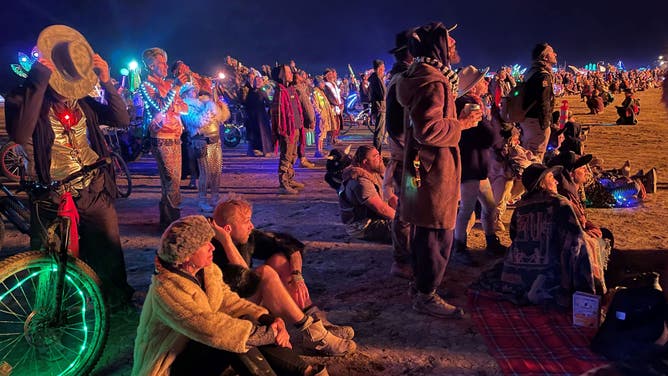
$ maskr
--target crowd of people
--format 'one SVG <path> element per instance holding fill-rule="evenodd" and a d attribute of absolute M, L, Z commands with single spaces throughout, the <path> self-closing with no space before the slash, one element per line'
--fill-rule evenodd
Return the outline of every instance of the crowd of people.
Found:
<path fill-rule="evenodd" d="M 307 365 L 292 349 L 289 330 L 299 335 L 304 349 L 323 356 L 343 356 L 356 351 L 353 327 L 333 324 L 311 298 L 302 270 L 304 244 L 290 235 L 253 229 L 251 204 L 238 196 L 218 200 L 223 162 L 219 126 L 231 114 L 226 101 L 237 100 L 247 106 L 248 156 L 266 157 L 279 150 L 278 179 L 280 193 L 294 195 L 306 187 L 295 178 L 295 162 L 310 168 L 305 147 L 309 132 L 314 131 L 315 158 L 325 157 L 327 137 L 331 146 L 337 145 L 348 92 L 355 89 L 369 106 L 374 131 L 373 144 L 358 147 L 337 183 L 341 222 L 352 237 L 392 244 L 394 260 L 390 274 L 409 280 L 408 289 L 415 312 L 439 318 L 463 318 L 464 309 L 450 304 L 438 294 L 451 260 L 475 266 L 466 243 L 476 202 L 481 203 L 481 219 L 488 255 L 503 258 L 495 267 L 482 275 L 482 285 L 518 303 L 567 305 L 574 290 L 602 295 L 606 290 L 604 274 L 614 238 L 610 232 L 587 219 L 583 194 L 593 176 L 594 157 L 585 153 L 583 132 L 573 117 L 554 118 L 556 84 L 580 92 L 600 110 L 597 92 L 625 91 L 624 117 L 635 104 L 632 92 L 660 84 L 658 70 L 583 74 L 554 70 L 558 55 L 548 43 L 536 44 L 531 52 L 532 66 L 523 77 L 515 77 L 504 67 L 489 79 L 486 69 L 467 66 L 457 71 L 451 66 L 461 61 L 452 27 L 433 23 L 399 32 L 391 52 L 396 60 L 387 75 L 383 61 L 374 59 L 372 73 L 338 84 L 337 71 L 331 68 L 312 79 L 292 62 L 256 70 L 228 60 L 236 84 L 230 89 L 194 72 L 181 60 L 169 67 L 167 52 L 157 47 L 146 49 L 141 57 L 149 74 L 138 89 L 143 105 L 143 119 L 158 166 L 162 192 L 158 207 L 162 233 L 151 284 L 143 306 L 135 344 L 133 374 L 215 374 L 231 366 L 238 374 L 327 375 L 324 365 Z M 42 31 L 37 42 L 42 55 L 23 84 L 6 99 L 7 128 L 11 138 L 27 150 L 32 178 L 45 183 L 60 179 L 109 154 L 98 125 L 127 126 L 130 121 L 125 103 L 111 83 L 108 65 L 76 30 L 58 24 Z M 116 189 L 108 170 L 84 176 L 65 186 L 81 215 L 80 232 L 83 258 L 102 277 L 104 293 L 116 308 L 129 305 L 134 292 L 127 282 L 113 197 Z M 196 161 L 199 211 L 208 215 L 181 216 L 181 170 L 183 157 Z M 523 116 L 517 124 L 503 120 L 503 98 L 521 87 Z M 518 197 L 508 230 L 501 221 L 508 202 Z M 656 183 L 656 171 L 629 180 L 643 187 Z M 98 81 L 105 89 L 105 100 L 99 103 L 87 95 Z M 63 43 L 78 44 L 87 54 L 72 55 L 70 50 L 55 47 Z M 503 231 L 510 231 L 511 245 L 505 246 L 499 239 Z M 386 142 L 390 151 L 387 169 L 381 154 Z M 264 261 L 254 268 L 252 259 Z M 71 67 L 82 71 L 72 76 Z"/>

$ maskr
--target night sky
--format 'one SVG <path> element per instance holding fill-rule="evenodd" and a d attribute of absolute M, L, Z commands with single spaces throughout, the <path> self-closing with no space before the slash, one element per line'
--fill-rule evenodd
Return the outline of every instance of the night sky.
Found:
<path fill-rule="evenodd" d="M 325 67 L 333 66 L 342 74 L 349 62 L 357 72 L 369 68 L 374 58 L 382 58 L 390 68 L 393 59 L 387 52 L 394 44 L 394 35 L 400 30 L 435 20 L 451 25 L 458 22 L 459 28 L 453 33 L 464 65 L 489 66 L 493 68 L 514 63 L 528 65 L 531 47 L 537 42 L 546 41 L 555 47 L 559 62 L 578 66 L 597 61 L 615 62 L 620 59 L 629 67 L 651 65 L 660 53 L 668 55 L 668 1 L 574 1 L 567 6 L 563 1 L 501 1 L 387 0 L 383 2 L 300 0 L 287 1 L 217 0 L 156 1 L 152 0 L 2 0 L 0 34 L 3 40 L 0 48 L 0 94 L 19 82 L 8 66 L 17 61 L 16 54 L 19 50 L 28 53 L 35 44 L 39 31 L 50 24 L 66 24 L 82 32 L 94 49 L 110 63 L 114 75 L 133 58 L 139 60 L 141 51 L 148 47 L 161 46 L 168 52 L 170 62 L 181 58 L 199 73 L 214 74 L 226 55 L 231 55 L 250 67 L 287 61 L 292 58 L 310 73 L 320 74 Z"/>

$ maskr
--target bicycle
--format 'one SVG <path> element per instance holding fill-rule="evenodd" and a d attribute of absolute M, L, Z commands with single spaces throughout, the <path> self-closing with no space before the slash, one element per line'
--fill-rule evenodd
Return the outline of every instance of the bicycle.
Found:
<path fill-rule="evenodd" d="M 121 147 L 118 135 L 118 129 L 100 124 L 100 128 L 103 134 L 112 159 L 112 166 L 114 170 L 114 175 L 120 198 L 128 198 L 132 191 L 132 180 L 130 171 L 124 159 L 121 155 Z"/>
<path fill-rule="evenodd" d="M 228 107 L 230 111 L 230 118 L 223 124 L 222 137 L 223 144 L 228 147 L 237 147 L 246 137 L 244 124 L 246 120 L 246 114 L 243 105 L 235 103 L 230 103 Z"/>
<path fill-rule="evenodd" d="M 39 225 L 46 249 L 42 251 L 26 251 L 0 261 L 0 353 L 0 362 L 6 369 L 11 367 L 13 376 L 26 375 L 52 375 L 75 376 L 89 374 L 97 362 L 106 343 L 109 327 L 108 311 L 100 288 L 100 279 L 90 267 L 67 250 L 77 240 L 69 238 L 71 226 L 76 226 L 67 215 L 59 213 L 49 225 L 44 225 L 38 215 L 35 222 Z M 54 209 L 52 202 L 40 200 L 46 194 L 58 192 L 60 188 L 77 178 L 86 176 L 95 170 L 111 163 L 111 158 L 105 158 L 60 181 L 46 185 L 34 182 L 22 184 L 32 199 L 33 213 Z M 68 194 L 62 193 L 61 200 Z"/>
<path fill-rule="evenodd" d="M 17 228 L 22 234 L 29 234 L 30 230 L 30 211 L 4 184 L 0 183 L 0 189 L 5 195 L 0 198 L 0 214 Z M 0 221 L 0 250 L 4 242 L 5 226 L 4 221 Z"/>
<path fill-rule="evenodd" d="M 344 135 L 350 131 L 354 125 L 356 127 L 366 126 L 371 133 L 374 133 L 375 127 L 372 125 L 370 115 L 370 107 L 361 102 L 359 95 L 356 93 L 351 93 L 346 99 L 345 106 L 345 110 L 342 116 L 343 124 L 341 124 L 340 134 Z"/>

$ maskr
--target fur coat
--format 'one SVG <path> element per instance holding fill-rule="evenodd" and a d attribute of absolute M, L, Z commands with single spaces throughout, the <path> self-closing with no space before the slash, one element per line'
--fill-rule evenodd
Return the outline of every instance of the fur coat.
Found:
<path fill-rule="evenodd" d="M 239 297 L 223 282 L 221 270 L 215 264 L 203 269 L 204 277 L 204 289 L 193 279 L 167 269 L 156 261 L 156 273 L 153 278 L 142 310 L 135 343 L 132 375 L 169 375 L 169 370 L 176 357 L 191 339 L 212 347 L 238 353 L 247 352 L 246 343 L 253 328 L 253 322 L 238 318 L 247 315 L 255 319 L 268 312 L 263 308 Z"/>
<path fill-rule="evenodd" d="M 450 83 L 438 69 L 424 63 L 413 63 L 397 82 L 397 98 L 400 104 L 408 110 L 412 126 L 407 127 L 405 135 L 406 149 L 404 157 L 404 173 L 401 196 L 401 219 L 414 225 L 434 229 L 454 229 L 460 192 L 461 166 L 459 144 L 461 133 L 461 127 L 456 115 L 455 100 Z M 419 186 L 415 182 L 416 172 L 414 165 L 415 156 L 420 161 L 419 172 L 421 181 Z"/>

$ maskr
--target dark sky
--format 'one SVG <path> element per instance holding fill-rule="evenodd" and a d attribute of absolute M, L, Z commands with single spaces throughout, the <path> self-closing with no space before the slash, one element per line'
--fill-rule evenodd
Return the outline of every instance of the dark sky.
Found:
<path fill-rule="evenodd" d="M 460 26 L 453 34 L 464 65 L 497 66 L 517 63 L 528 65 L 531 46 L 544 40 L 555 46 L 559 62 L 581 66 L 590 62 L 623 60 L 627 66 L 648 65 L 662 53 L 668 54 L 668 0 L 627 0 L 593 1 L 492 1 L 488 0 L 466 1 L 425 0 L 345 1 L 299 0 L 288 1 L 246 0 L 185 0 L 181 1 L 129 0 L 2 0 L 0 29 L 0 93 L 18 82 L 9 67 L 19 51 L 29 52 L 34 45 L 40 30 L 51 24 L 66 24 L 82 32 L 95 50 L 110 63 L 114 75 L 133 58 L 139 59 L 142 49 L 155 46 L 163 47 L 168 53 L 170 62 L 181 58 L 198 72 L 212 75 L 227 54 L 250 66 L 294 60 L 311 73 L 320 73 L 326 66 L 334 66 L 341 73 L 349 62 L 357 72 L 370 67 L 372 59 L 381 58 L 390 66 L 393 58 L 386 51 L 393 47 L 396 31 L 435 20 Z"/>

